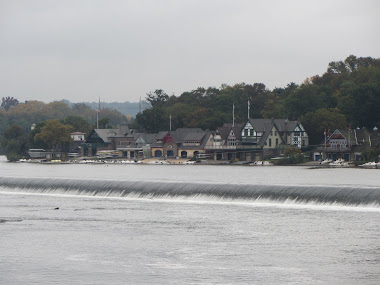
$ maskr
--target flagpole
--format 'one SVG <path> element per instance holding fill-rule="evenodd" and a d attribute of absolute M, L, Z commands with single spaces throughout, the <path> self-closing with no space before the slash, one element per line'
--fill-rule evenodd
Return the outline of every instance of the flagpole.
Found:
<path fill-rule="evenodd" d="M 234 128 L 235 122 L 234 117 L 234 113 L 235 107 L 233 102 L 233 121 L 232 125 Z"/>
<path fill-rule="evenodd" d="M 97 129 L 99 129 L 99 119 L 100 105 L 100 98 L 99 96 L 99 101 L 97 113 Z"/>
<path fill-rule="evenodd" d="M 249 112 L 250 114 L 250 102 L 248 99 L 248 121 L 250 117 Z"/>

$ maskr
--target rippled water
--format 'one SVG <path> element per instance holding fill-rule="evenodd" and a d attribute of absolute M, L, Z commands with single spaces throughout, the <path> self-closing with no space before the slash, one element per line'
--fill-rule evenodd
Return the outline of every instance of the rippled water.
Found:
<path fill-rule="evenodd" d="M 21 190 L 14 192 L 0 187 L 0 284 L 275 284 L 377 284 L 380 279 L 380 207 L 363 205 L 351 206 L 307 203 L 301 204 L 271 201 L 228 201 L 211 197 L 194 200 L 181 198 L 156 199 L 121 197 L 92 197 L 84 195 L 74 195 L 26 193 Z M 380 171 L 355 169 L 309 169 L 301 167 L 260 167 L 135 165 L 54 165 L 15 164 L 0 162 L 0 177 L 45 178 L 50 177 L 129 181 L 134 180 L 218 183 L 282 185 L 304 185 L 308 183 L 323 185 L 340 185 L 380 187 Z"/>

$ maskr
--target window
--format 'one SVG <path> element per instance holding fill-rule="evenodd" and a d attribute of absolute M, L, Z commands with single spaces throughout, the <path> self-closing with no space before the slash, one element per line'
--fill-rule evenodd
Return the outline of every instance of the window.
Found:
<path fill-rule="evenodd" d="M 272 145 L 272 141 L 273 140 L 269 139 L 269 147 L 273 146 Z"/>
<path fill-rule="evenodd" d="M 278 138 L 276 138 L 276 146 L 278 146 L 279 142 Z"/>
<path fill-rule="evenodd" d="M 245 136 L 249 136 L 249 129 L 244 129 L 244 134 Z"/>

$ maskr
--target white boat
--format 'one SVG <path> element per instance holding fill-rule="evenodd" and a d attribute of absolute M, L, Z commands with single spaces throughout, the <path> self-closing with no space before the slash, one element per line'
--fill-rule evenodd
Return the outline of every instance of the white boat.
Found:
<path fill-rule="evenodd" d="M 375 168 L 379 165 L 380 167 L 380 163 L 372 162 L 368 162 L 366 163 L 365 163 L 361 165 L 360 166 L 360 167 L 371 168 Z"/>
<path fill-rule="evenodd" d="M 195 161 L 184 161 L 186 162 L 182 162 L 181 164 L 195 164 Z"/>
<path fill-rule="evenodd" d="M 320 162 L 321 165 L 325 164 L 329 164 L 329 163 L 333 162 L 332 159 L 328 159 L 330 158 L 326 159 Z"/>
<path fill-rule="evenodd" d="M 256 162 L 249 164 L 252 165 L 266 166 L 270 166 L 274 164 L 268 161 L 254 161 Z"/>
<path fill-rule="evenodd" d="M 155 160 L 157 161 L 151 161 L 147 163 L 149 164 L 170 164 L 170 162 L 164 161 L 159 161 Z"/>
<path fill-rule="evenodd" d="M 348 164 L 348 162 L 347 162 L 342 159 L 339 159 L 337 160 L 330 163 L 329 162 L 329 166 L 334 167 L 346 167 L 350 166 Z"/>

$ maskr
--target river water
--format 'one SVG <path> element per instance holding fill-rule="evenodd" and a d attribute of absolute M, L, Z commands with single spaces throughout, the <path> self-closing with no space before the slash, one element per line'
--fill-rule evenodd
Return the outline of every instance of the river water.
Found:
<path fill-rule="evenodd" d="M 1 157 L 0 167 L 0 284 L 304 284 L 380 284 L 380 169 L 313 169 L 305 167 L 170 165 L 49 165 L 5 162 Z"/>

